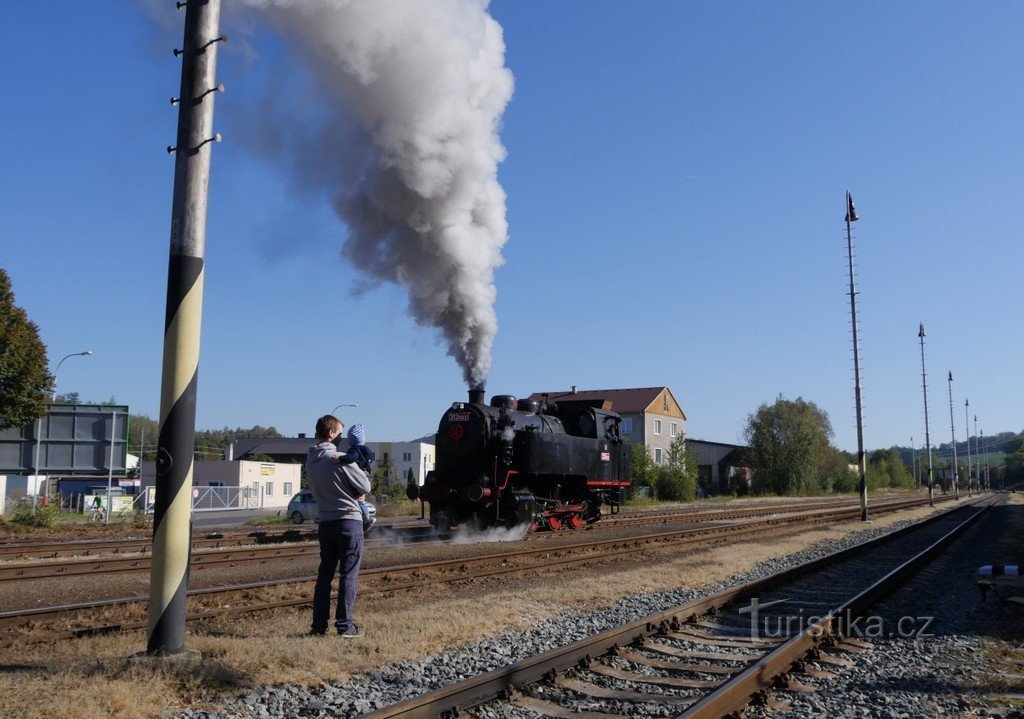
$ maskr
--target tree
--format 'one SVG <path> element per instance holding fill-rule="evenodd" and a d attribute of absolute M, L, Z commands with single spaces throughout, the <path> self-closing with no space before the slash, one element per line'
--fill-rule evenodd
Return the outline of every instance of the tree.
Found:
<path fill-rule="evenodd" d="M 812 494 L 831 489 L 827 470 L 835 464 L 829 452 L 834 451 L 829 442 L 833 432 L 827 413 L 816 405 L 799 397 L 795 400 L 787 400 L 780 394 L 772 405 L 763 404 L 749 416 L 744 433 L 745 440 L 750 449 L 750 460 L 755 470 L 753 489 L 755 493 L 796 494 Z"/>
<path fill-rule="evenodd" d="M 10 279 L 6 271 L 0 268 L 0 430 L 28 425 L 45 414 L 45 407 L 54 381 L 48 370 L 46 347 L 40 339 L 37 325 L 29 320 L 26 312 L 14 304 L 14 295 Z"/>
<path fill-rule="evenodd" d="M 868 460 L 867 475 L 869 489 L 875 489 L 883 487 L 890 487 L 913 488 L 914 484 L 914 479 L 902 458 L 900 451 L 896 448 L 891 448 L 887 450 L 877 450 L 872 452 Z"/>
<path fill-rule="evenodd" d="M 667 465 L 658 468 L 657 487 L 658 499 L 692 501 L 696 495 L 698 465 L 696 457 L 686 443 L 684 435 L 680 433 L 671 441 L 667 454 Z"/>
<path fill-rule="evenodd" d="M 631 482 L 633 487 L 649 487 L 653 488 L 655 484 L 655 467 L 646 445 L 638 443 L 632 445 L 631 450 L 632 477 Z"/>

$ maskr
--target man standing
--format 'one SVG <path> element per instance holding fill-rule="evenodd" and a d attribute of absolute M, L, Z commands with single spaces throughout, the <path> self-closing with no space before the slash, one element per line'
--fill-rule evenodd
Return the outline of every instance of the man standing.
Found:
<path fill-rule="evenodd" d="M 362 515 L 356 498 L 369 492 L 371 487 L 369 477 L 355 464 L 338 464 L 340 454 L 334 443 L 344 429 L 343 424 L 333 415 L 325 415 L 316 422 L 317 445 L 309 449 L 305 466 L 311 489 L 318 504 L 320 519 L 318 534 L 320 546 L 320 563 L 313 597 L 313 617 L 310 635 L 324 635 L 328 627 L 331 585 L 340 562 L 341 572 L 334 625 L 341 637 L 359 637 L 363 634 L 352 619 L 357 590 L 357 583 L 363 545 Z"/>

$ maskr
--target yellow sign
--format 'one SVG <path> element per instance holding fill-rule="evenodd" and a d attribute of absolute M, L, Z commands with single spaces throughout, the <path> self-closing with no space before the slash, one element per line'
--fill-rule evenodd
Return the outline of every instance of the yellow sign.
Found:
<path fill-rule="evenodd" d="M 275 476 L 276 465 L 267 463 L 261 463 L 259 473 L 262 476 Z"/>

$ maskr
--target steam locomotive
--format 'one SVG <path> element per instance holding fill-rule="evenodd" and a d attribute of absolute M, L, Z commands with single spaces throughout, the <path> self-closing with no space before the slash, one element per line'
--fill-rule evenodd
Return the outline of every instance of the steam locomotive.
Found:
<path fill-rule="evenodd" d="M 454 527 L 467 524 L 480 529 L 528 525 L 530 530 L 578 529 L 600 519 L 602 504 L 616 512 L 630 483 L 630 445 L 622 442 L 619 432 L 620 416 L 592 401 L 560 401 L 553 405 L 507 395 L 496 395 L 485 405 L 482 387 L 469 391 L 469 402 L 455 402 L 441 417 L 436 437 L 436 468 L 427 474 L 422 488 L 410 483 L 407 496 L 430 504 L 430 522 L 441 536 L 447 536 Z"/>

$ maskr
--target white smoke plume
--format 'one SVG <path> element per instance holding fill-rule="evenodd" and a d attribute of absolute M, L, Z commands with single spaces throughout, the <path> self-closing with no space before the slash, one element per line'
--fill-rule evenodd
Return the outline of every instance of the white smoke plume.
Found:
<path fill-rule="evenodd" d="M 248 0 L 307 65 L 325 110 L 313 125 L 269 112 L 260 122 L 293 122 L 261 131 L 279 138 L 288 147 L 289 157 L 282 157 L 302 183 L 330 193 L 335 211 L 349 230 L 341 254 L 370 278 L 396 283 L 407 288 L 411 316 L 421 325 L 438 327 L 470 386 L 482 383 L 490 369 L 492 344 L 497 330 L 494 272 L 504 261 L 500 250 L 507 240 L 505 194 L 497 179 L 497 168 L 506 153 L 498 135 L 501 117 L 513 91 L 513 76 L 505 66 L 502 28 L 486 11 L 490 0 Z"/>

